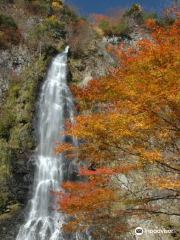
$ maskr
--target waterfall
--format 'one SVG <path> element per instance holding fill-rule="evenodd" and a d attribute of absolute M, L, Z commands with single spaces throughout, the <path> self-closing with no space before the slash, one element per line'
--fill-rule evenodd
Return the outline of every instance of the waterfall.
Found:
<path fill-rule="evenodd" d="M 48 72 L 46 80 L 43 85 L 40 96 L 40 105 L 38 113 L 39 119 L 38 131 L 39 135 L 39 150 L 37 160 L 37 164 L 34 185 L 34 190 L 31 202 L 31 208 L 26 223 L 20 229 L 16 240 L 61 240 L 65 239 L 60 229 L 64 221 L 64 216 L 55 210 L 57 198 L 51 194 L 51 190 L 58 191 L 60 188 L 62 181 L 69 178 L 68 174 L 70 174 L 68 170 L 70 166 L 67 162 L 63 161 L 63 155 L 55 156 L 54 153 L 55 142 L 71 141 L 76 145 L 76 141 L 72 138 L 68 138 L 59 134 L 64 130 L 65 120 L 68 119 L 73 122 L 73 117 L 76 111 L 71 94 L 66 82 L 67 74 L 67 60 L 68 46 L 65 51 L 54 58 Z"/>

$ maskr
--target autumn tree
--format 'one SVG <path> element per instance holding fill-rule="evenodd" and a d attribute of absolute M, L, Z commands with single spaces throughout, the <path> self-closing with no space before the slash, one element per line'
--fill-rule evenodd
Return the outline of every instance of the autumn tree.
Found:
<path fill-rule="evenodd" d="M 76 24 L 74 27 L 74 31 L 73 35 L 69 38 L 69 45 L 74 55 L 77 56 L 81 55 L 81 54 L 92 46 L 92 42 L 94 42 L 95 41 L 97 37 L 95 32 L 92 26 L 88 21 L 84 19 L 80 19 Z"/>
<path fill-rule="evenodd" d="M 119 35 L 128 33 L 129 29 L 126 23 L 123 18 L 124 10 L 119 9 L 117 10 L 111 10 L 110 14 L 106 15 L 98 14 L 92 14 L 90 18 L 91 22 L 93 23 L 94 27 L 97 31 L 98 32 L 103 33 L 100 35 L 106 35 L 104 36 L 111 35 Z"/>
<path fill-rule="evenodd" d="M 152 219 L 166 228 L 177 228 L 176 237 L 178 238 L 178 228 L 174 226 L 180 216 L 179 200 L 180 188 L 180 164 L 179 160 L 180 150 L 179 146 L 180 128 L 180 62 L 179 58 L 180 52 L 180 22 L 176 21 L 174 25 L 165 29 L 157 25 L 151 19 L 146 26 L 152 31 L 151 41 L 143 39 L 135 49 L 124 50 L 122 45 L 116 50 L 111 49 L 120 59 L 121 67 L 113 71 L 106 77 L 99 80 L 92 80 L 87 87 L 72 87 L 79 104 L 82 114 L 77 117 L 74 124 L 67 123 L 66 135 L 72 135 L 79 140 L 79 147 L 68 144 L 60 143 L 54 151 L 58 154 L 66 152 L 67 157 L 77 156 L 79 160 L 85 162 L 87 167 L 80 170 L 79 174 L 89 178 L 85 183 L 80 182 L 74 183 L 68 182 L 63 185 L 65 191 L 60 193 L 59 210 L 65 212 L 72 217 L 67 226 L 68 229 L 93 229 L 92 234 L 98 239 L 99 234 L 107 239 L 121 239 L 123 233 L 135 228 L 139 219 Z M 132 217 L 137 217 L 133 224 Z"/>
<path fill-rule="evenodd" d="M 165 9 L 164 10 L 165 16 L 168 17 L 171 15 L 174 15 L 175 18 L 178 19 L 180 18 L 180 5 L 179 0 L 172 0 L 172 2 L 171 6 Z"/>
<path fill-rule="evenodd" d="M 19 44 L 22 37 L 22 33 L 21 32 L 18 28 L 18 27 L 14 21 L 12 17 L 5 15 L 0 13 L 0 48 L 5 48 L 7 47 L 11 44 L 15 44 L 15 45 Z"/>
<path fill-rule="evenodd" d="M 51 14 L 51 12 L 55 11 L 57 12 L 62 10 L 63 9 L 63 5 L 65 2 L 65 0 L 23 0 L 19 1 L 19 4 L 23 4 L 26 9 L 32 14 L 49 15 Z"/>
<path fill-rule="evenodd" d="M 157 18 L 157 14 L 153 13 L 147 13 L 143 11 L 141 5 L 137 4 L 133 4 L 130 8 L 125 11 L 124 9 L 111 9 L 107 15 L 97 14 L 92 14 L 91 16 L 91 20 L 95 27 L 98 31 L 98 33 L 100 28 L 103 33 L 103 35 L 108 36 L 114 35 L 117 36 L 122 36 L 127 35 L 133 31 L 135 25 L 145 26 L 147 20 L 150 19 L 155 19 Z"/>

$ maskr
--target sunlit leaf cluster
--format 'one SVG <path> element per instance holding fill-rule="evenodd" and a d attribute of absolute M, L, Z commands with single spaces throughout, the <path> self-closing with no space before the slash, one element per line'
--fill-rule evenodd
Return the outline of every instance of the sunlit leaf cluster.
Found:
<path fill-rule="evenodd" d="M 60 208 L 71 216 L 75 217 L 73 221 L 69 223 L 71 228 L 81 226 L 86 228 L 90 225 L 104 226 L 103 231 L 107 234 L 113 222 L 112 234 L 116 235 L 119 229 L 123 230 L 119 215 L 124 221 L 133 216 L 143 218 L 161 215 L 173 215 L 180 216 L 180 209 L 172 207 L 172 202 L 168 206 L 170 199 L 179 200 L 180 184 L 180 164 L 179 160 L 180 150 L 179 146 L 180 140 L 180 48 L 180 21 L 165 29 L 155 24 L 154 20 L 150 20 L 146 26 L 152 31 L 151 40 L 142 40 L 136 48 L 124 51 L 122 44 L 118 49 L 111 49 L 120 59 L 120 68 L 111 72 L 108 77 L 103 77 L 99 80 L 92 80 L 87 87 L 77 87 L 73 89 L 79 104 L 82 114 L 77 117 L 74 124 L 67 123 L 66 135 L 72 135 L 79 140 L 79 148 L 60 144 L 56 147 L 56 152 L 64 152 L 71 151 L 79 157 L 79 161 L 84 161 L 89 169 L 82 169 L 80 175 L 89 176 L 87 183 L 65 183 L 64 188 L 68 192 L 66 196 L 60 199 Z M 166 201 L 167 208 L 163 208 L 158 200 Z"/>

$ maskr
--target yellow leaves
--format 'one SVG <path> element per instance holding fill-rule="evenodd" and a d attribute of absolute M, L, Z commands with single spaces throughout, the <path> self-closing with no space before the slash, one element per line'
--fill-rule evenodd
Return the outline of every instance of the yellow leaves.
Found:
<path fill-rule="evenodd" d="M 103 30 L 101 28 L 97 27 L 94 28 L 94 29 L 97 33 L 98 34 L 101 36 L 105 35 L 104 34 Z"/>
<path fill-rule="evenodd" d="M 175 176 L 170 176 L 165 178 L 161 177 L 157 177 L 154 179 L 148 179 L 147 182 L 148 184 L 152 185 L 152 188 L 167 189 L 171 190 L 180 189 L 180 180 L 177 180 L 177 176 L 173 177 Z"/>
<path fill-rule="evenodd" d="M 159 138 L 161 139 L 165 139 L 163 138 L 168 139 L 169 138 L 171 134 L 170 131 L 164 131 L 159 133 Z"/>
<path fill-rule="evenodd" d="M 108 77 L 90 81 L 88 86 L 74 89 L 80 105 L 83 103 L 82 109 L 91 114 L 81 115 L 76 118 L 73 125 L 67 122 L 67 129 L 65 134 L 76 137 L 80 143 L 78 148 L 67 144 L 59 145 L 56 151 L 58 153 L 65 153 L 70 156 L 78 155 L 79 161 L 89 162 L 90 169 L 82 169 L 80 174 L 88 177 L 90 182 L 84 183 L 67 183 L 64 188 L 69 195 L 64 199 L 60 203 L 64 211 L 71 216 L 76 215 L 78 220 L 69 224 L 71 228 L 80 224 L 87 226 L 92 224 L 93 220 L 98 222 L 98 216 L 104 217 L 108 210 L 117 217 L 116 210 L 122 213 L 125 208 L 130 209 L 133 204 L 140 208 L 144 212 L 157 211 L 154 206 L 151 206 L 151 201 L 155 202 L 158 198 L 154 194 L 154 189 L 164 190 L 165 189 L 176 191 L 180 189 L 179 170 L 179 159 L 180 115 L 179 111 L 180 105 L 180 73 L 179 69 L 180 61 L 180 32 L 177 27 L 173 26 L 167 30 L 155 27 L 155 23 L 151 21 L 149 26 L 154 29 L 153 41 L 143 41 L 139 46 L 138 51 L 131 50 L 127 52 L 120 51 L 117 53 L 121 57 L 122 63 L 120 68 L 110 73 Z M 106 226 L 109 219 L 112 220 L 112 215 L 105 219 Z M 166 200 L 165 191 L 163 191 L 162 199 Z M 161 191 L 158 192 L 161 199 Z M 124 211 L 124 215 L 130 212 Z M 133 215 L 133 209 L 130 214 Z M 146 181 L 143 180 L 147 177 Z"/>
<path fill-rule="evenodd" d="M 2 44 L 6 42 L 6 34 L 2 31 L 0 31 L 0 44 Z"/>
<path fill-rule="evenodd" d="M 52 3 L 52 7 L 56 10 L 61 10 L 63 8 L 62 3 L 61 3 L 57 1 L 53 1 Z"/>
<path fill-rule="evenodd" d="M 36 6 L 39 6 L 41 4 L 39 0 L 36 0 L 32 3 Z"/>
<path fill-rule="evenodd" d="M 77 148 L 72 145 L 73 144 L 65 143 L 57 143 L 58 146 L 54 149 L 55 154 L 60 154 L 68 152 L 71 152 L 67 155 L 65 156 L 70 158 L 72 157 L 75 157 L 77 153 L 76 154 Z"/>
<path fill-rule="evenodd" d="M 56 15 L 52 15 L 52 16 L 48 18 L 48 22 L 49 21 L 53 23 L 58 23 L 59 21 Z"/>
<path fill-rule="evenodd" d="M 4 37 L 5 35 L 6 34 L 2 31 L 0 31 L 0 38 Z"/>
<path fill-rule="evenodd" d="M 154 163 L 158 161 L 160 161 L 164 158 L 162 158 L 162 154 L 156 150 L 151 150 L 151 151 L 143 149 L 141 149 L 137 151 L 139 152 L 137 153 L 140 153 L 140 156 L 141 160 L 152 163 Z"/>
<path fill-rule="evenodd" d="M 155 20 L 153 19 L 149 19 L 146 24 L 147 28 L 152 30 L 153 29 L 154 30 L 156 26 Z"/>

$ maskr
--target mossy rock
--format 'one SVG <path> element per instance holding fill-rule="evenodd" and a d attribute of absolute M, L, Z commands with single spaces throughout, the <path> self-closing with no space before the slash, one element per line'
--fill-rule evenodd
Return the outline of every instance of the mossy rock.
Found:
<path fill-rule="evenodd" d="M 8 199 L 8 188 L 6 182 L 6 177 L 10 175 L 10 166 L 9 157 L 11 153 L 9 146 L 6 140 L 1 138 L 0 139 L 0 209 L 5 204 Z"/>
<path fill-rule="evenodd" d="M 18 203 L 10 205 L 8 207 L 8 212 L 6 212 L 0 215 L 0 221 L 2 221 L 12 218 L 12 217 L 16 212 L 17 214 L 18 209 L 19 211 L 20 204 Z"/>
<path fill-rule="evenodd" d="M 7 179 L 13 177 L 11 173 L 10 159 L 14 150 L 18 154 L 32 150 L 34 146 L 32 134 L 32 129 L 33 113 L 36 99 L 36 95 L 39 83 L 44 77 L 46 72 L 48 61 L 42 56 L 41 58 L 35 59 L 33 63 L 22 71 L 19 77 L 16 82 L 12 79 L 9 91 L 6 99 L 2 105 L 0 111 L 1 116 L 0 123 L 0 212 L 5 207 L 8 201 L 8 186 Z M 8 218 L 9 213 L 3 214 L 3 218 Z"/>

